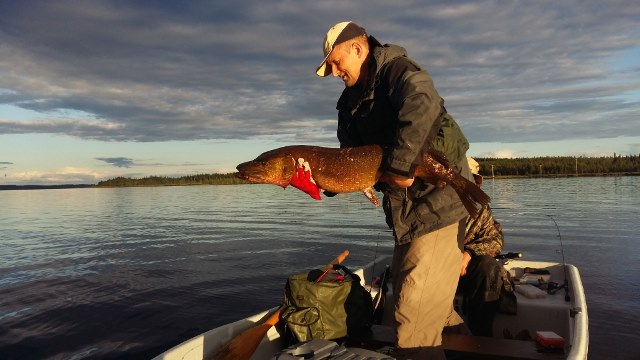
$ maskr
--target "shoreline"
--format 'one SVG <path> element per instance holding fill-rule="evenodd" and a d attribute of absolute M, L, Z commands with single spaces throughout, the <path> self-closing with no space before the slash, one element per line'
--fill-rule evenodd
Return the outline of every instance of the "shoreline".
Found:
<path fill-rule="evenodd" d="M 87 188 L 105 188 L 128 187 L 149 187 L 172 186 L 186 186 L 209 185 L 234 185 L 251 184 L 249 183 L 234 183 L 236 184 L 222 183 L 218 184 L 210 183 L 205 184 L 201 183 L 187 183 L 185 184 L 160 184 L 154 185 L 148 184 L 117 186 L 113 186 L 93 184 L 64 184 L 42 185 L 0 185 L 0 191 L 7 190 L 35 190 L 58 189 Z M 634 176 L 640 176 L 640 172 L 623 172 L 621 173 L 600 173 L 578 174 L 552 174 L 530 175 L 500 175 L 492 177 L 489 175 L 482 175 L 484 180 L 493 179 L 513 179 L 536 178 L 557 178 L 580 177 L 611 177 Z"/>

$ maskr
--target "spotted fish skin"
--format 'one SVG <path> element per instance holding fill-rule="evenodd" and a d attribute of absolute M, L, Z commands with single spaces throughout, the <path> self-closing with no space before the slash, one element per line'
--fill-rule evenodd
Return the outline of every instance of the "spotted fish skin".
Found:
<path fill-rule="evenodd" d="M 296 168 L 296 161 L 301 158 L 308 162 L 314 180 L 320 189 L 334 193 L 345 193 L 361 191 L 375 204 L 379 206 L 379 202 L 372 188 L 382 174 L 380 167 L 383 156 L 383 149 L 378 145 L 370 145 L 346 148 L 333 148 L 304 145 L 292 145 L 268 151 L 260 155 L 255 159 L 238 165 L 236 176 L 253 183 L 265 183 L 277 185 L 285 188 L 289 185 Z M 478 209 L 490 202 L 490 198 L 474 183 L 465 178 L 449 167 L 446 161 L 440 153 L 429 152 L 424 155 L 423 163 L 417 166 L 414 176 L 420 178 L 441 188 L 447 185 L 452 186 L 471 215 L 475 217 L 478 213 Z"/>

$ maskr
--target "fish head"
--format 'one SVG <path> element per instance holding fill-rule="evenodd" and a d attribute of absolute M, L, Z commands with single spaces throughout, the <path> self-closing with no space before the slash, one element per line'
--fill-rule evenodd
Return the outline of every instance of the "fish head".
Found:
<path fill-rule="evenodd" d="M 239 164 L 236 168 L 239 171 L 234 175 L 241 179 L 254 183 L 274 184 L 284 188 L 288 186 L 291 180 L 295 167 L 295 163 L 291 154 L 284 152 L 271 150 L 262 154 L 253 160 Z"/>

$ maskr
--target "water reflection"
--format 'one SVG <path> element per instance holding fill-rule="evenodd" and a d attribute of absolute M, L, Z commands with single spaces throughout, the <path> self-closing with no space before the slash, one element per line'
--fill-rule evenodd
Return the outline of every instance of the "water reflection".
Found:
<path fill-rule="evenodd" d="M 352 251 L 347 265 L 359 266 L 392 249 L 391 235 L 384 222 L 382 210 L 371 205 L 361 194 L 347 194 L 317 202 L 296 190 L 264 185 L 110 189 L 80 189 L 0 192 L 0 244 L 0 292 L 0 353 L 7 358 L 108 358 L 119 357 L 148 358 L 205 330 L 281 303 L 285 276 L 322 265 L 346 249 Z M 522 251 L 527 259 L 561 261 L 559 233 L 549 215 L 554 216 L 561 234 L 566 261 L 579 267 L 586 290 L 590 315 L 591 345 L 591 358 L 620 357 L 640 353 L 640 345 L 633 329 L 640 326 L 638 270 L 639 191 L 640 182 L 637 177 L 619 178 L 585 178 L 485 180 L 484 190 L 491 196 L 495 216 L 503 225 L 506 238 L 505 251 Z"/>

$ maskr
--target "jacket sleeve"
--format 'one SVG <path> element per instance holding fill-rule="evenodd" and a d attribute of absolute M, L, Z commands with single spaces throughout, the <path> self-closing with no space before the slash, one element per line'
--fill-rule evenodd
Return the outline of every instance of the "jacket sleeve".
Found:
<path fill-rule="evenodd" d="M 468 218 L 464 243 L 464 249 L 470 252 L 474 255 L 486 255 L 494 257 L 502 252 L 504 239 L 500 223 L 496 221 L 492 214 L 491 210 L 488 206 L 483 208 L 481 212 L 476 219 Z"/>
<path fill-rule="evenodd" d="M 389 95 L 391 104 L 398 112 L 398 123 L 396 140 L 385 159 L 384 170 L 398 176 L 412 177 L 417 158 L 422 155 L 425 144 L 436 134 L 443 111 L 443 101 L 437 92 L 430 76 L 426 70 L 422 70 L 405 56 L 391 62 L 383 75 L 389 83 Z"/>

